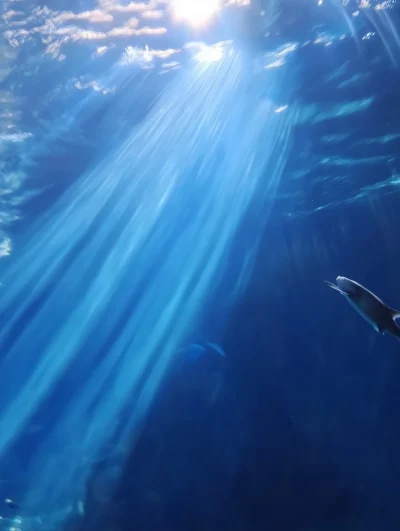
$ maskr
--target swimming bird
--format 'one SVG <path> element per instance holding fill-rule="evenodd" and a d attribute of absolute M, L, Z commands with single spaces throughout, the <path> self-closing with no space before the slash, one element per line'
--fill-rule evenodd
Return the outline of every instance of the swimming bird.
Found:
<path fill-rule="evenodd" d="M 345 297 L 347 301 L 351 304 L 362 317 L 370 323 L 377 332 L 383 334 L 388 333 L 400 340 L 400 328 L 396 325 L 395 321 L 400 315 L 400 311 L 389 307 L 380 299 L 370 291 L 357 282 L 339 275 L 336 279 L 336 285 L 328 281 L 324 281 L 328 286 L 336 290 Z"/>

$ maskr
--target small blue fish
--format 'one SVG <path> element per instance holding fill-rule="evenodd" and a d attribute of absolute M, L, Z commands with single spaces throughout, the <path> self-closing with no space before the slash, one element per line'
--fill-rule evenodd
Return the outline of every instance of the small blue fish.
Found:
<path fill-rule="evenodd" d="M 222 347 L 214 343 L 208 342 L 208 340 L 205 344 L 211 349 L 213 350 L 223 357 L 226 357 L 226 354 Z"/>
<path fill-rule="evenodd" d="M 197 361 L 205 354 L 206 350 L 204 347 L 198 344 L 192 344 L 191 346 L 181 351 L 184 352 L 185 358 L 186 361 L 195 362 Z"/>
<path fill-rule="evenodd" d="M 12 500 L 7 498 L 4 501 L 7 506 L 12 509 L 20 509 L 20 507 L 17 503 Z"/>
<path fill-rule="evenodd" d="M 179 352 L 184 353 L 185 361 L 195 362 L 201 359 L 205 355 L 207 351 L 212 351 L 216 353 L 222 357 L 226 357 L 224 350 L 219 345 L 206 341 L 203 344 L 197 343 L 192 344 L 188 347 L 180 350 Z"/>

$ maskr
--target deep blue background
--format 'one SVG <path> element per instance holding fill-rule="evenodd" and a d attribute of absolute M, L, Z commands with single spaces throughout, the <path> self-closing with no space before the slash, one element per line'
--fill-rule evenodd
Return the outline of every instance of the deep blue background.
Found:
<path fill-rule="evenodd" d="M 380 336 L 337 295 L 322 282 L 343 274 L 367 286 L 391 306 L 400 308 L 399 196 L 394 186 L 354 202 L 345 201 L 361 188 L 375 183 L 399 169 L 397 141 L 374 148 L 374 155 L 391 155 L 391 164 L 357 165 L 345 170 L 350 177 L 339 186 L 335 178 L 343 175 L 343 168 L 328 166 L 324 175 L 319 165 L 298 183 L 283 180 L 280 193 L 297 193 L 297 201 L 279 199 L 262 240 L 251 282 L 236 307 L 222 316 L 207 314 L 200 329 L 215 332 L 228 356 L 223 360 L 210 350 L 193 364 L 179 361 L 173 366 L 122 471 L 118 454 L 112 453 L 95 467 L 88 483 L 85 518 L 66 525 L 84 529 L 204 531 L 220 530 L 241 531 L 249 530 L 298 531 L 339 529 L 393 531 L 399 528 L 400 431 L 399 426 L 400 386 L 400 344 L 392 337 Z M 393 67 L 379 40 L 363 41 L 361 52 L 350 39 L 325 48 L 309 47 L 299 50 L 293 59 L 301 71 L 294 99 L 303 105 L 318 104 L 324 107 L 374 95 L 375 99 L 369 111 L 313 124 L 298 124 L 285 172 L 299 169 L 303 157 L 369 157 L 369 148 L 345 142 L 327 145 L 320 140 L 323 135 L 350 134 L 354 140 L 385 135 L 399 131 L 399 72 Z M 80 151 L 70 130 L 64 155 L 57 151 L 36 160 L 40 168 L 31 185 L 41 187 L 57 172 L 56 184 L 26 205 L 24 223 L 33 223 L 78 176 L 101 155 L 103 102 L 96 111 L 80 118 L 79 126 L 92 143 Z M 327 90 L 323 77 L 343 63 L 343 57 L 350 61 L 351 70 L 369 73 L 368 81 L 343 90 Z M 235 243 L 235 255 L 263 212 L 251 210 Z M 140 112 L 134 114 L 135 123 L 143 118 L 162 87 L 154 84 L 143 96 Z M 260 48 L 259 32 L 236 38 L 250 55 Z M 297 38 L 308 33 L 298 25 L 286 24 L 277 41 Z M 23 224 L 14 228 L 15 252 L 18 257 L 18 242 L 23 240 Z M 32 434 L 28 445 L 19 451 L 25 457 L 41 434 Z M 130 89 L 129 84 L 115 96 L 126 102 Z M 312 212 L 319 204 L 338 203 L 319 212 Z M 129 119 L 120 125 L 120 137 L 132 124 Z M 220 286 L 221 293 L 229 290 L 228 278 Z M 288 1 L 282 15 L 295 8 Z M 122 472 L 122 478 L 116 482 L 114 468 Z M 57 415 L 57 408 L 47 410 L 49 417 Z"/>
<path fill-rule="evenodd" d="M 354 278 L 381 296 L 391 306 L 400 306 L 398 225 L 400 221 L 397 193 L 388 196 L 372 197 L 302 216 L 295 210 L 291 218 L 283 220 L 277 207 L 263 241 L 249 289 L 228 319 L 223 345 L 228 354 L 227 368 L 222 369 L 211 352 L 207 361 L 202 360 L 194 374 L 171 376 L 129 461 L 125 475 L 103 520 L 122 529 L 226 529 L 237 530 L 270 528 L 276 531 L 319 529 L 397 529 L 400 516 L 398 500 L 400 470 L 398 413 L 400 402 L 400 345 L 393 337 L 381 337 L 338 296 L 326 288 L 323 279 L 333 280 L 338 274 Z M 376 137 L 398 130 L 398 74 L 385 59 L 372 73 L 369 83 L 344 96 L 351 99 L 373 94 L 377 97 L 369 112 L 297 128 L 288 167 L 295 167 L 306 138 L 311 151 L 324 157 L 332 155 L 367 157 L 370 153 L 366 147 L 355 150 L 343 144 L 327 147 L 320 142 L 320 136 L 351 131 L 355 138 Z M 341 43 L 328 52 L 312 49 L 302 54 L 303 82 L 296 95 L 301 100 L 328 104 L 342 102 L 343 93 L 328 92 L 318 82 L 322 73 L 334 68 L 338 56 L 350 55 L 359 68 L 370 69 L 371 57 L 384 53 L 378 46 L 367 43 L 366 55 L 358 56 L 351 44 Z M 334 170 L 328 168 L 326 181 L 316 185 L 318 169 L 299 185 L 304 201 L 302 210 L 321 203 L 321 195 L 336 201 L 344 191 L 335 191 Z M 377 181 L 377 174 L 388 174 L 388 166 L 351 167 L 348 192 Z M 224 371 L 224 384 L 216 405 L 208 407 L 209 385 L 213 371 Z M 244 240 L 257 219 L 250 214 L 240 234 Z M 393 145 L 380 147 L 379 154 L 393 153 Z M 95 509 L 89 518 L 97 519 Z"/>

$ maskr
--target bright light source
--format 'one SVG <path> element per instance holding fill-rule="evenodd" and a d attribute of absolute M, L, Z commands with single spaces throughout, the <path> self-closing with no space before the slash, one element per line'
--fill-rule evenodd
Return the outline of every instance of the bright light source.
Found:
<path fill-rule="evenodd" d="M 186 20 L 191 24 L 195 26 L 200 26 L 206 23 L 217 13 L 221 6 L 221 0 L 172 0 L 171 4 L 176 18 Z"/>
<path fill-rule="evenodd" d="M 207 63 L 215 62 L 221 60 L 223 56 L 223 50 L 221 46 L 215 45 L 213 46 L 205 46 L 201 48 L 199 52 L 195 55 L 195 59 L 200 62 Z"/>

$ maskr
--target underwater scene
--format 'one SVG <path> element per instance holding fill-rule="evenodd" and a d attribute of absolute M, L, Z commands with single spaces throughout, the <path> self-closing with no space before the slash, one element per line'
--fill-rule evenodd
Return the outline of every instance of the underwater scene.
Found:
<path fill-rule="evenodd" d="M 394 0 L 0 0 L 0 531 L 400 531 L 400 4 Z"/>

